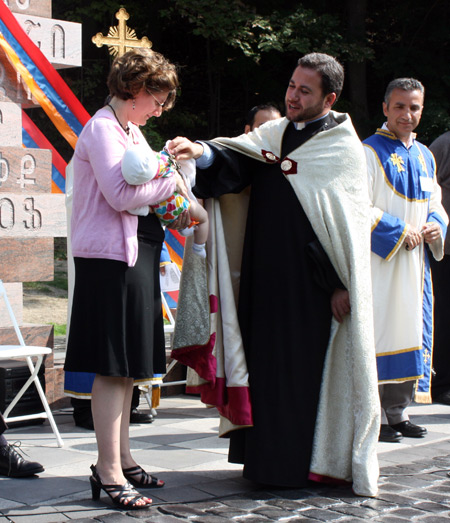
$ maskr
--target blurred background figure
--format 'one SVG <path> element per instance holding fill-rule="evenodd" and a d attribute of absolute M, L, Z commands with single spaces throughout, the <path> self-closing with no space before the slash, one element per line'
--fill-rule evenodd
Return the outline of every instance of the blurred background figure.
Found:
<path fill-rule="evenodd" d="M 272 104 L 261 104 L 252 108 L 249 112 L 247 116 L 245 128 L 245 133 L 252 131 L 256 128 L 268 121 L 277 119 L 281 117 L 280 111 Z"/>
<path fill-rule="evenodd" d="M 433 368 L 435 372 L 432 381 L 432 401 L 450 405 L 450 346 L 448 322 L 450 315 L 450 237 L 447 231 L 444 249 L 444 258 L 438 263 L 431 257 L 431 264 L 435 302 L 434 313 L 434 339 Z M 437 179 L 442 191 L 442 204 L 446 212 L 450 215 L 450 130 L 440 136 L 429 146 L 435 157 L 437 169 Z"/>

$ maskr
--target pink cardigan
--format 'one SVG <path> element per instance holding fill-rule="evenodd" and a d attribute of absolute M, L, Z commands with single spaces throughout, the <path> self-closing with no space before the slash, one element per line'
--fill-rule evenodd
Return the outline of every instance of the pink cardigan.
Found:
<path fill-rule="evenodd" d="M 73 162 L 74 173 L 73 190 L 73 202 L 71 226 L 71 239 L 73 256 L 87 258 L 102 258 L 123 261 L 132 267 L 136 262 L 138 253 L 137 236 L 138 217 L 128 213 L 126 209 L 132 209 L 140 206 L 155 204 L 169 197 L 175 190 L 175 177 L 157 179 L 139 186 L 128 185 L 123 178 L 121 170 L 121 160 L 130 140 L 139 144 L 145 139 L 138 127 L 130 123 L 131 132 L 128 137 L 108 108 L 101 108 L 88 122 L 81 133 L 76 146 Z"/>

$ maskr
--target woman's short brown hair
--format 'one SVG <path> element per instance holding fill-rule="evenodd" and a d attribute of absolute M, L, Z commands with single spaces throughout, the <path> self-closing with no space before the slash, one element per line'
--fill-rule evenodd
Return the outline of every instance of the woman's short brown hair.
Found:
<path fill-rule="evenodd" d="M 176 90 L 179 84 L 175 65 L 171 63 L 161 54 L 148 49 L 138 49 L 130 51 L 119 57 L 116 57 L 112 64 L 107 83 L 111 96 L 116 96 L 121 99 L 125 100 L 133 98 L 143 89 L 152 92 L 159 92 L 168 91 L 169 94 L 164 105 L 164 110 L 170 109 L 174 104 L 176 94 Z"/>

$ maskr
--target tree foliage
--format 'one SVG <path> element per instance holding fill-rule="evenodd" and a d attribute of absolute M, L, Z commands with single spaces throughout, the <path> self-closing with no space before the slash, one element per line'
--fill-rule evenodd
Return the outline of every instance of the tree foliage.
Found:
<path fill-rule="evenodd" d="M 207 40 L 219 42 L 240 50 L 247 57 L 259 63 L 263 53 L 274 51 L 282 53 L 291 52 L 302 54 L 315 50 L 360 59 L 370 55 L 370 49 L 363 46 L 357 48 L 347 43 L 345 38 L 339 31 L 339 19 L 333 15 L 323 14 L 319 16 L 316 12 L 299 4 L 294 9 L 275 10 L 267 15 L 259 14 L 254 6 L 236 0 L 172 0 L 167 8 L 160 12 L 161 17 L 176 23 L 180 19 L 192 27 L 192 33 Z"/>
<path fill-rule="evenodd" d="M 252 105 L 271 101 L 282 108 L 286 86 L 298 57 L 312 51 L 326 52 L 335 56 L 344 64 L 347 74 L 343 94 L 335 109 L 350 112 L 362 139 L 383 122 L 381 103 L 386 85 L 392 78 L 410 75 L 421 80 L 426 88 L 426 104 L 418 135 L 427 143 L 450 127 L 450 101 L 446 95 L 450 85 L 448 25 L 450 20 L 450 3 L 446 0 L 432 0 L 426 3 L 422 0 L 388 3 L 381 0 L 347 0 L 340 2 L 325 0 L 306 0 L 299 2 L 284 0 L 156 0 L 150 3 L 130 0 L 125 6 L 130 15 L 127 25 L 134 28 L 139 38 L 145 35 L 153 41 L 153 49 L 162 53 L 179 66 L 181 88 L 175 109 L 157 120 L 152 119 L 145 131 L 155 146 L 176 135 L 185 135 L 191 138 L 205 138 L 242 132 L 245 114 Z M 111 59 L 105 46 L 98 50 L 90 40 L 97 32 L 107 33 L 109 26 L 118 24 L 114 16 L 122 4 L 113 0 L 59 0 L 53 3 L 53 17 L 83 23 L 83 68 L 66 70 L 62 74 L 91 114 L 102 105 L 107 92 L 105 82 Z"/>

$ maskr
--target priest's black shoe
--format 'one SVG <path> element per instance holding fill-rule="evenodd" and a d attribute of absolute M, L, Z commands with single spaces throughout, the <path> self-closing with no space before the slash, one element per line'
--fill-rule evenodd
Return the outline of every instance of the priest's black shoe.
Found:
<path fill-rule="evenodd" d="M 383 423 L 380 427 L 379 441 L 382 442 L 396 442 L 400 441 L 403 437 L 401 433 L 395 430 L 390 426 Z"/>
<path fill-rule="evenodd" d="M 155 420 L 154 419 L 153 415 L 137 410 L 139 409 L 133 408 L 130 413 L 130 423 L 135 424 L 147 423 L 151 423 Z"/>
<path fill-rule="evenodd" d="M 7 444 L 9 445 L 0 446 L 0 475 L 17 478 L 24 477 L 29 477 L 44 471 L 43 466 L 39 463 L 25 460 L 15 449 L 13 445 Z"/>
<path fill-rule="evenodd" d="M 419 426 L 412 423 L 408 420 L 396 424 L 392 425 L 391 424 L 391 428 L 399 432 L 406 437 L 419 438 L 424 437 L 427 433 L 427 428 Z"/>

